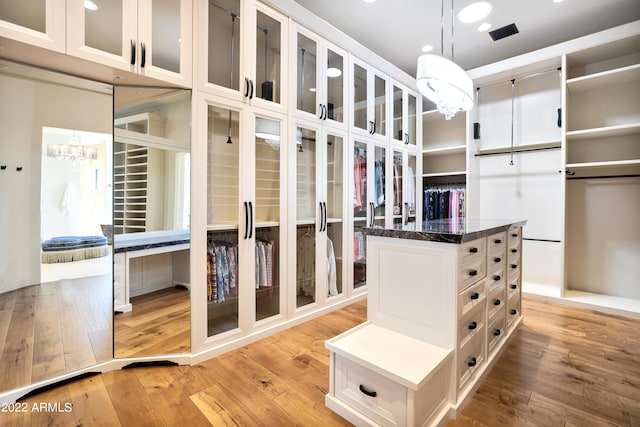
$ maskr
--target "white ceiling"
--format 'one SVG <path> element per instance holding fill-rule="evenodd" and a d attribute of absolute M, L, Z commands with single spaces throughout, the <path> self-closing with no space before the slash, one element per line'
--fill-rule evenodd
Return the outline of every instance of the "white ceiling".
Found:
<path fill-rule="evenodd" d="M 494 6 L 491 14 L 481 22 L 466 25 L 456 19 L 454 23 L 454 61 L 467 70 L 520 54 L 535 50 L 640 19 L 640 0 L 565 0 L 559 4 L 550 0 L 492 0 Z M 417 58 L 423 45 L 430 44 L 436 47 L 432 53 L 441 54 L 441 0 L 377 0 L 372 3 L 366 3 L 362 0 L 293 0 L 341 31 L 414 77 Z M 494 42 L 487 32 L 478 32 L 477 27 L 483 21 L 492 24 L 490 31 L 513 23 L 518 27 L 519 33 Z M 445 0 L 444 55 L 451 59 L 451 0 Z M 454 15 L 462 8 L 475 0 L 454 0 Z"/>

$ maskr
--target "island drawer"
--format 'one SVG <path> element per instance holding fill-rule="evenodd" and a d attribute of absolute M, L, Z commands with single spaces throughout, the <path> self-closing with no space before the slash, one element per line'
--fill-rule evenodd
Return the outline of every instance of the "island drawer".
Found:
<path fill-rule="evenodd" d="M 459 348 L 463 346 L 477 334 L 484 334 L 485 320 L 485 310 L 483 306 L 479 305 L 472 310 L 465 314 L 465 316 L 458 321 L 458 342 Z"/>
<path fill-rule="evenodd" d="M 506 247 L 507 243 L 507 236 L 506 232 L 500 232 L 487 237 L 487 249 L 490 253 L 496 249 L 502 249 Z"/>
<path fill-rule="evenodd" d="M 490 323 L 487 329 L 487 341 L 488 356 L 490 356 L 502 338 L 506 336 L 506 332 L 505 313 L 502 309 L 497 315 Z"/>
<path fill-rule="evenodd" d="M 496 288 L 490 292 L 487 301 L 487 309 L 489 317 L 488 321 L 491 322 L 496 315 L 501 312 L 504 314 L 506 303 L 505 289 L 503 285 L 502 287 Z"/>
<path fill-rule="evenodd" d="M 459 260 L 460 264 L 464 264 L 472 262 L 480 258 L 484 259 L 486 255 L 486 238 L 481 238 L 475 240 L 460 244 L 459 249 Z"/>
<path fill-rule="evenodd" d="M 483 279 L 486 275 L 486 261 L 484 256 L 480 258 L 476 258 L 465 264 L 461 266 L 459 271 L 458 282 L 458 291 L 465 289 L 479 280 Z"/>
<path fill-rule="evenodd" d="M 458 388 L 461 389 L 474 378 L 477 370 L 485 362 L 484 351 L 485 338 L 484 334 L 477 334 L 461 348 L 458 354 L 457 364 L 458 382 Z"/>
<path fill-rule="evenodd" d="M 485 282 L 481 281 L 459 293 L 458 300 L 458 308 L 459 317 L 462 317 L 476 306 L 484 306 L 485 300 Z"/>

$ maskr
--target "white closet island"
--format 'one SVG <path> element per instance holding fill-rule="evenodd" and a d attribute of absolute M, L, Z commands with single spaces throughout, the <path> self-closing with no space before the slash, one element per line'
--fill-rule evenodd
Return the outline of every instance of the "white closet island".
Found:
<path fill-rule="evenodd" d="M 366 228 L 368 261 L 367 282 L 369 287 L 367 321 L 327 341 L 324 345 L 330 350 L 330 382 L 325 401 L 327 406 L 356 425 L 409 426 L 442 425 L 450 418 L 456 418 L 495 362 L 521 320 L 521 270 L 522 228 L 527 221 L 454 219 L 430 221 L 418 224 Z"/>

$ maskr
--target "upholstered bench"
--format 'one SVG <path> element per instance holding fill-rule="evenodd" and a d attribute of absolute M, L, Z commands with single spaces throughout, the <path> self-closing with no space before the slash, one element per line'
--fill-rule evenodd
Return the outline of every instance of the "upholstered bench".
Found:
<path fill-rule="evenodd" d="M 42 243 L 42 263 L 56 263 L 76 261 L 106 256 L 109 252 L 107 238 L 103 236 L 59 236 L 47 240 Z"/>

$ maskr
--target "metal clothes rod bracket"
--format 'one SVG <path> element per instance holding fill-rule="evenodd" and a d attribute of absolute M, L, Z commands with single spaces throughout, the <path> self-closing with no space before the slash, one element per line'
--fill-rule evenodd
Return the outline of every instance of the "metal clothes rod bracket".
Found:
<path fill-rule="evenodd" d="M 530 148 L 522 149 L 516 149 L 512 150 L 502 151 L 487 153 L 479 153 L 475 154 L 475 157 L 479 157 L 496 155 L 500 155 L 516 153 L 530 152 L 535 151 L 539 151 L 555 149 L 560 149 L 562 146 L 551 146 L 547 147 Z"/>

